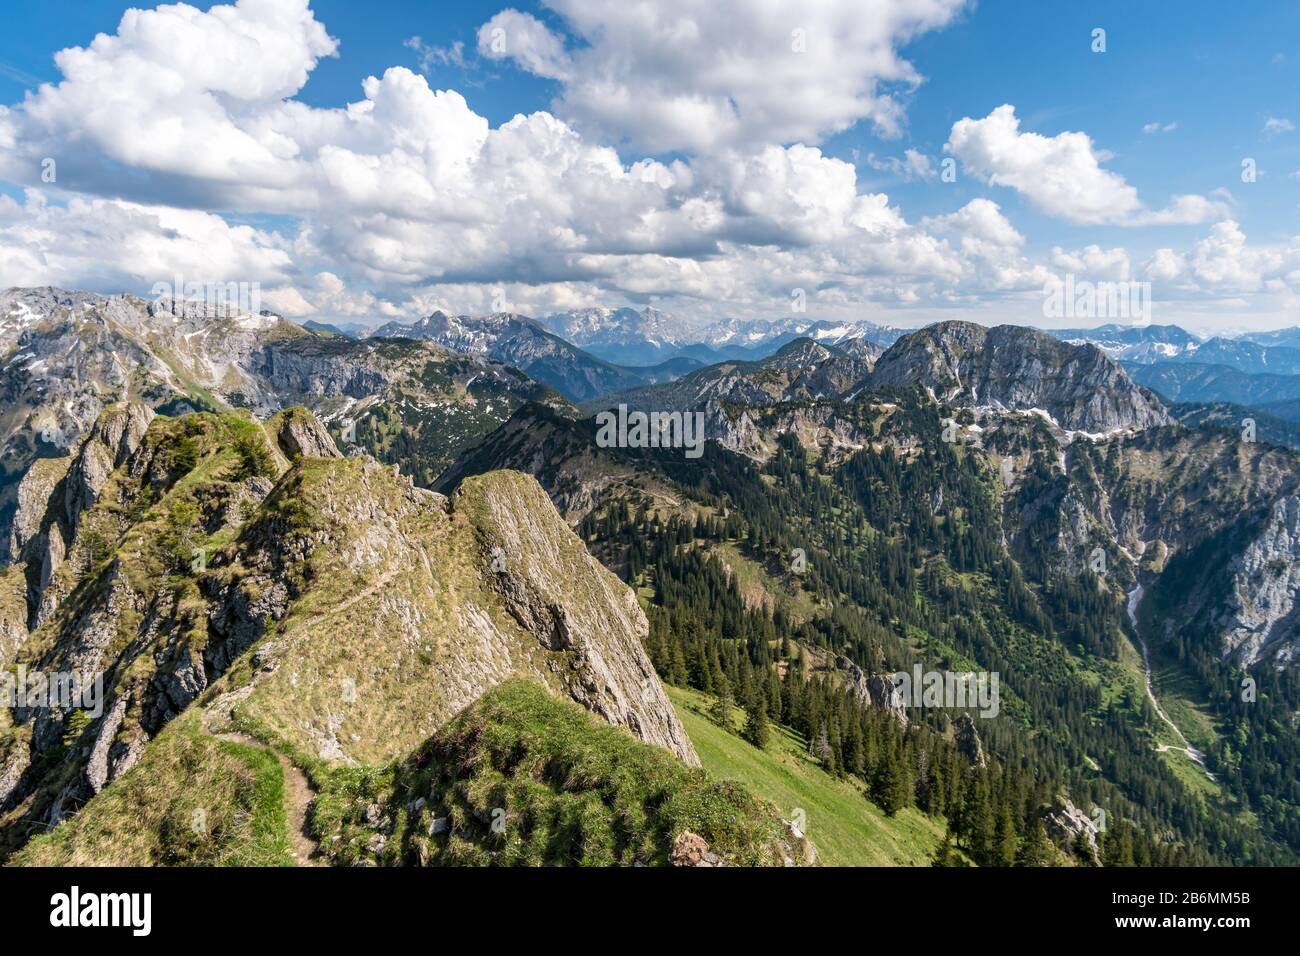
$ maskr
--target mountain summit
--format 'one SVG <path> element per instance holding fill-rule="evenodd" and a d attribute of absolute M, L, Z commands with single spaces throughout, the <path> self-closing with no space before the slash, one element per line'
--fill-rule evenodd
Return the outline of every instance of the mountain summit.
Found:
<path fill-rule="evenodd" d="M 1097 347 L 1089 344 L 1071 345 L 1038 330 L 1008 325 L 989 328 L 969 322 L 951 321 L 929 326 L 901 338 L 880 357 L 869 379 L 871 387 L 923 385 L 942 403 L 963 407 L 1000 406 L 1011 409 L 1044 411 L 1061 429 L 1095 434 L 1167 424 L 1170 416 L 1154 393 L 1133 383 L 1122 368 Z"/>

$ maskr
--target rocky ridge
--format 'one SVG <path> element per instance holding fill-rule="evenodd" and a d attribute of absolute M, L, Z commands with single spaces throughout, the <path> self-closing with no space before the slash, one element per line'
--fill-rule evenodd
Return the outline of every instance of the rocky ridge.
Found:
<path fill-rule="evenodd" d="M 531 477 L 497 472 L 466 481 L 451 499 L 424 489 L 368 456 L 341 457 L 325 429 L 304 409 L 289 410 L 261 426 L 244 417 L 203 414 L 150 420 L 146 407 L 111 408 L 45 491 L 45 512 L 22 521 L 19 551 L 44 563 L 63 546 L 62 559 L 30 599 L 35 626 L 29 636 L 9 627 L 6 653 L 33 669 L 103 673 L 103 714 L 87 722 L 81 711 L 52 708 L 16 713 L 14 730 L 0 734 L 0 837 L 9 842 L 35 819 L 54 824 L 136 764 L 157 733 L 211 690 L 220 702 L 234 693 L 240 713 L 276 738 L 326 761 L 381 763 L 408 750 L 495 684 L 523 674 L 690 764 L 699 763 L 640 644 L 648 625 L 632 593 L 588 555 Z M 51 766 L 48 753 L 67 745 L 67 756 Z"/>
<path fill-rule="evenodd" d="M 347 430 L 358 447 L 393 461 L 400 457 L 410 472 L 426 485 L 459 454 L 501 423 L 525 400 L 564 405 L 559 396 L 516 369 L 482 357 L 454 353 L 431 342 L 357 342 L 329 333 L 314 333 L 270 314 L 248 315 L 197 302 L 150 301 L 127 295 L 105 296 L 46 288 L 0 292 L 0 485 L 0 559 L 13 556 L 11 526 L 21 483 L 35 461 L 62 457 L 77 447 L 105 408 L 129 400 L 168 414 L 246 408 L 262 419 L 294 405 L 306 405 L 344 441 Z"/>

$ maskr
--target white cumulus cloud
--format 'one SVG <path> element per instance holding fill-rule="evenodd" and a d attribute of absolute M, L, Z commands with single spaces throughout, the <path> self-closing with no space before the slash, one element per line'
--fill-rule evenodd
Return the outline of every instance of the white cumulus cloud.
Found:
<path fill-rule="evenodd" d="M 1022 131 L 1013 106 L 1004 103 L 982 119 L 964 118 L 953 124 L 945 149 L 960 159 L 966 170 L 992 185 L 1012 188 L 1043 212 L 1074 223 L 1089 224 L 1139 225 L 1205 222 L 1226 213 L 1222 204 L 1199 196 L 1177 196 L 1165 210 L 1151 211 L 1142 204 L 1136 189 L 1120 175 L 1101 166 L 1110 154 L 1096 148 L 1087 133 L 1068 131 L 1052 136 Z"/>
<path fill-rule="evenodd" d="M 897 133 L 903 121 L 903 103 L 895 89 L 915 88 L 923 79 L 897 49 L 918 34 L 947 25 L 965 5 L 965 0 L 739 0 L 728 3 L 701 3 L 695 0 L 543 0 L 574 38 L 572 43 L 529 14 L 507 9 L 482 26 L 477 37 L 481 54 L 514 61 L 523 69 L 562 82 L 555 109 L 582 129 L 616 142 L 628 142 L 656 153 L 672 150 L 700 151 L 761 144 L 818 143 L 825 136 L 867 119 L 888 136 Z"/>

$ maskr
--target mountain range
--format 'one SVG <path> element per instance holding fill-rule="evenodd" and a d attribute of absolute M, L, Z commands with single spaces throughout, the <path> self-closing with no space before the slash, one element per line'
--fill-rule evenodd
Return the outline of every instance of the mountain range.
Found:
<path fill-rule="evenodd" d="M 624 307 L 574 310 L 534 319 L 508 312 L 481 317 L 449 316 L 439 311 L 413 323 L 391 322 L 370 330 L 368 336 L 402 336 L 432 339 L 448 346 L 484 352 L 522 348 L 520 359 L 530 361 L 535 350 L 546 350 L 537 331 L 548 333 L 595 358 L 623 367 L 627 375 L 653 375 L 653 367 L 685 362 L 703 365 L 728 360 L 756 360 L 766 357 L 796 338 L 808 337 L 822 344 L 838 344 L 858 337 L 887 347 L 905 331 L 866 322 L 840 323 L 791 317 L 777 320 L 726 319 L 702 323 L 672 316 L 649 307 L 639 310 Z M 509 343 L 521 338 L 519 345 Z"/>
<path fill-rule="evenodd" d="M 769 352 L 693 367 L 667 317 L 646 309 L 632 325 L 669 365 L 654 373 L 617 365 L 560 336 L 558 319 L 434 316 L 355 340 L 337 330 L 178 302 L 18 288 L 0 296 L 6 566 L 0 569 L 0 666 L 102 675 L 102 707 L 0 708 L 0 857 L 16 863 L 639 864 L 787 864 L 856 859 L 853 841 L 897 840 L 895 862 L 997 865 L 1294 863 L 1300 854 L 1300 628 L 1300 461 L 1276 415 L 1244 433 L 1235 406 L 1168 406 L 1159 386 L 1202 347 L 1170 328 L 1069 330 L 1069 341 L 1024 327 L 945 322 L 907 333 L 777 323 L 751 327 Z M 705 454 L 603 438 L 593 413 L 619 408 L 703 416 Z M 913 670 L 1000 675 L 997 713 L 916 706 L 887 676 Z M 569 313 L 569 335 L 621 349 L 613 313 Z M 832 801 L 791 810 L 785 783 L 794 774 Z M 1234 361 L 1274 361 L 1287 344 L 1250 343 Z M 878 836 L 828 837 L 865 815 Z M 258 799 L 268 779 L 282 781 L 270 819 Z"/>
<path fill-rule="evenodd" d="M 699 325 L 650 308 L 639 310 L 590 308 L 533 319 L 508 313 L 479 317 L 434 314 L 409 325 L 393 322 L 372 331 L 371 336 L 397 336 L 431 340 L 454 350 L 487 355 L 518 367 L 577 403 L 672 380 L 709 364 L 761 361 L 797 339 L 806 338 L 825 346 L 841 346 L 856 340 L 885 349 L 906 334 L 906 330 L 861 323 L 834 323 L 790 318 L 778 320 L 725 320 Z M 1093 344 L 1123 364 L 1138 384 L 1150 387 L 1170 402 L 1228 402 L 1256 408 L 1300 398 L 1300 331 L 1290 330 L 1205 339 L 1176 325 L 1110 326 L 1048 330 L 1052 337 L 1071 344 Z M 1270 409 L 1285 416 L 1285 409 Z"/>

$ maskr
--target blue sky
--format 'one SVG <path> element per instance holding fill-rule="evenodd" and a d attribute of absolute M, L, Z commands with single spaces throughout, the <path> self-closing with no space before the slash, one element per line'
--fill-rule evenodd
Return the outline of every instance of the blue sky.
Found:
<path fill-rule="evenodd" d="M 127 4 L 70 0 L 8 9 L 0 46 L 0 103 L 11 107 L 0 119 L 0 190 L 12 204 L 0 218 L 0 283 L 91 280 L 140 289 L 162 267 L 234 270 L 279 291 L 287 311 L 331 317 L 409 316 L 435 305 L 476 312 L 495 297 L 532 312 L 588 305 L 650 304 L 703 316 L 783 314 L 792 282 L 809 286 L 811 314 L 911 324 L 958 312 L 980 321 L 1033 321 L 1046 277 L 1151 280 L 1159 319 L 1219 329 L 1295 324 L 1300 274 L 1300 5 L 1279 0 L 1240 7 L 1215 2 L 949 3 L 944 16 L 890 31 L 862 21 L 924 17 L 925 0 L 869 0 L 845 6 L 837 27 L 810 26 L 818 62 L 784 89 L 764 77 L 811 6 L 777 0 L 773 18 L 738 0 L 731 18 L 712 25 L 684 0 L 661 3 L 646 29 L 628 25 L 625 4 L 580 0 L 512 4 L 321 0 L 246 0 L 185 24 L 186 44 L 210 30 L 212 59 L 248 55 L 244 39 L 293 43 L 265 55 L 302 64 L 301 80 L 272 74 L 240 90 L 149 43 L 118 36 L 77 81 L 54 64 L 56 52 L 117 33 Z M 342 108 L 366 99 L 362 85 L 395 66 L 423 78 L 430 90 L 402 89 L 403 104 L 382 130 L 341 127 Z M 190 170 L 180 142 L 175 156 L 149 155 L 140 140 L 168 143 L 159 115 L 232 144 L 232 172 Z M 593 157 L 612 147 L 627 178 L 640 160 L 656 160 L 662 194 L 647 197 L 624 181 L 586 196 Z M 79 235 L 102 228 L 109 244 L 148 250 L 134 260 L 96 264 L 31 238 L 64 230 Z M 408 215 L 348 175 L 377 170 L 385 189 L 413 189 L 426 207 Z M 550 182 L 526 158 L 577 138 L 582 144 Z M 303 131 L 298 103 L 339 138 L 327 145 Z M 438 90 L 456 91 L 466 106 L 446 116 L 427 108 Z M 489 51 L 482 38 L 497 23 L 512 37 L 508 54 Z M 53 153 L 67 173 L 48 184 L 33 163 Z M 702 53 L 685 55 L 664 39 L 687 27 Z M 496 133 L 518 113 L 534 118 L 526 136 Z M 458 195 L 438 177 L 473 166 Z M 959 162 L 956 183 L 934 175 L 945 156 Z M 171 102 L 156 91 L 173 81 L 186 92 Z M 700 120 L 680 120 L 698 90 Z M 64 83 L 65 94 L 36 93 L 37 83 Z M 907 61 L 917 83 L 898 78 L 896 61 Z M 1096 27 L 1105 29 L 1105 53 L 1091 50 Z M 1245 159 L 1255 162 L 1256 182 L 1241 181 Z M 156 18 L 154 40 L 179 20 Z M 141 85 L 96 98 L 117 81 Z M 848 186 L 835 159 L 853 166 Z M 563 125 L 541 129 L 543 112 Z M 76 129 L 88 117 L 103 129 Z"/>

